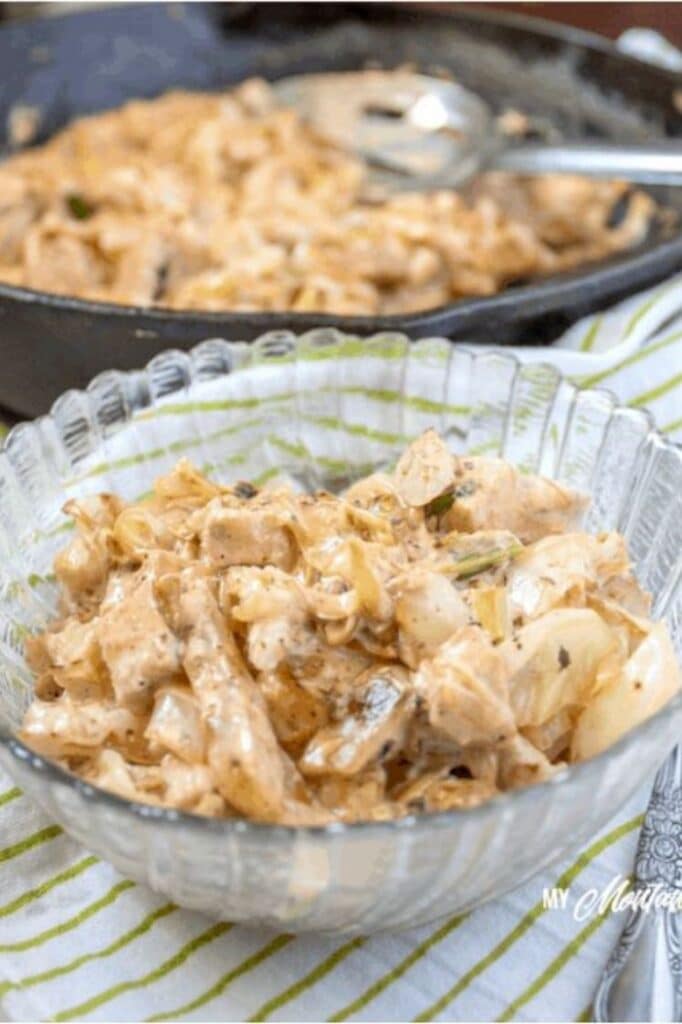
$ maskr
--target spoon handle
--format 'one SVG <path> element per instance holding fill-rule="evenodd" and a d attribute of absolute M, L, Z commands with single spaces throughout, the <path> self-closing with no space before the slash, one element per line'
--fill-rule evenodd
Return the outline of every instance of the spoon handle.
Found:
<path fill-rule="evenodd" d="M 499 152 L 494 159 L 495 169 L 531 174 L 546 173 L 572 173 L 595 177 L 622 178 L 637 183 L 655 185 L 682 185 L 682 140 L 669 140 L 660 142 L 640 144 L 598 143 L 564 143 L 553 145 L 521 144 Z"/>
<path fill-rule="evenodd" d="M 619 940 L 607 964 L 594 999 L 595 1021 L 682 1021 L 682 747 L 678 745 L 658 772 L 640 835 L 635 865 L 635 889 L 639 895 L 657 888 L 676 898 L 679 909 L 667 906 L 636 907 L 631 910 Z"/>

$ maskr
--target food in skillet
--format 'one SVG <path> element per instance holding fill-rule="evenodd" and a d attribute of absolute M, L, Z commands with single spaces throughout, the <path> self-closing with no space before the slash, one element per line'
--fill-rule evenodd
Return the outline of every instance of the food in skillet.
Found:
<path fill-rule="evenodd" d="M 593 756 L 664 705 L 680 686 L 680 675 L 666 626 L 648 619 L 648 599 L 631 575 L 624 539 L 615 533 L 592 536 L 575 529 L 582 503 L 577 495 L 545 478 L 522 474 L 501 459 L 453 456 L 436 433 L 428 430 L 405 451 L 393 473 L 376 473 L 352 485 L 343 495 L 297 493 L 286 487 L 219 486 L 184 461 L 156 482 L 151 497 L 129 505 L 109 493 L 67 503 L 78 533 L 54 564 L 62 592 L 61 618 L 28 642 L 28 659 L 37 676 L 35 698 L 24 719 L 21 736 L 28 745 L 91 782 L 124 797 L 208 815 L 293 824 L 378 819 L 477 805 L 498 793 L 551 777 L 561 765 Z"/>
<path fill-rule="evenodd" d="M 174 93 L 76 121 L 44 145 L 18 153 L 0 165 L 0 281 L 34 289 L 108 302 L 179 309 L 254 311 L 313 311 L 352 315 L 397 314 L 432 308 L 464 297 L 492 295 L 512 283 L 565 270 L 610 256 L 644 240 L 655 209 L 653 199 L 621 182 L 552 175 L 525 179 L 499 173 L 484 174 L 465 195 L 450 191 L 404 194 L 380 203 L 363 202 L 363 162 L 315 134 L 292 110 L 278 107 L 266 82 L 251 80 L 225 94 Z"/>

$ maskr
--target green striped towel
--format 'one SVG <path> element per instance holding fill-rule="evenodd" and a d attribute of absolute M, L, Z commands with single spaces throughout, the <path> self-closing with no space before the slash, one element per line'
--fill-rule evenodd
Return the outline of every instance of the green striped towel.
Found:
<path fill-rule="evenodd" d="M 136 1020 L 166 1018 L 189 1020 L 402 1020 L 409 1019 L 546 1021 L 587 1018 L 595 985 L 622 923 L 621 914 L 594 911 L 581 918 L 572 912 L 583 893 L 600 892 L 617 876 L 628 877 L 647 793 L 643 791 L 583 850 L 504 899 L 471 913 L 407 933 L 352 940 L 276 934 L 213 922 L 175 907 L 150 891 L 123 878 L 64 835 L 13 786 L 12 780 L 0 771 L 0 1002 L 8 1019 Z M 553 350 L 518 350 L 522 360 L 551 360 L 585 384 L 603 384 L 632 405 L 649 407 L 671 437 L 682 439 L 682 275 L 607 312 L 576 324 Z M 543 890 L 569 888 L 567 910 L 543 905 Z"/>

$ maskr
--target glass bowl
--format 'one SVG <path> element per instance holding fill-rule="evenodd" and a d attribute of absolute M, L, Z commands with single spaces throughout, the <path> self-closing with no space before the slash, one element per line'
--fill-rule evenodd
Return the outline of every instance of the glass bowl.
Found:
<path fill-rule="evenodd" d="M 69 391 L 56 402 L 49 416 L 12 430 L 0 455 L 0 718 L 4 722 L 0 761 L 27 793 L 71 835 L 133 879 L 146 883 L 178 904 L 225 919 L 273 926 L 290 932 L 308 930 L 362 933 L 412 926 L 469 909 L 516 886 L 600 829 L 655 769 L 681 734 L 682 695 L 597 758 L 565 769 L 549 782 L 504 794 L 479 807 L 385 822 L 296 829 L 231 820 L 212 820 L 129 802 L 91 787 L 31 752 L 12 736 L 31 697 L 31 676 L 23 658 L 23 638 L 51 618 L 57 599 L 50 563 L 71 529 L 61 510 L 66 498 L 108 489 L 134 499 L 183 455 L 220 480 L 288 478 L 303 488 L 339 489 L 366 472 L 392 463 L 408 441 L 430 425 L 438 429 L 455 452 L 496 453 L 522 468 L 543 473 L 590 494 L 584 527 L 592 531 L 617 528 L 626 535 L 639 579 L 654 595 L 654 615 L 667 618 L 678 654 L 682 651 L 682 453 L 654 431 L 647 414 L 621 406 L 605 391 L 579 391 L 548 365 L 523 366 L 502 353 L 476 353 L 439 338 L 410 343 L 404 335 L 384 333 L 362 341 L 325 328 L 300 336 L 272 331 L 251 345 L 208 340 L 188 354 L 173 350 L 160 355 L 141 372 L 104 372 L 84 391 Z"/>

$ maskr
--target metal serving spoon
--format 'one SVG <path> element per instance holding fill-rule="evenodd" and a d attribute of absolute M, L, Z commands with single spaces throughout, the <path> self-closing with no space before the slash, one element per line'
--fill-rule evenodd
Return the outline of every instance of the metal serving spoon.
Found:
<path fill-rule="evenodd" d="M 284 78 L 274 83 L 275 94 L 282 103 L 298 110 L 318 131 L 340 145 L 361 155 L 371 168 L 370 184 L 389 192 L 460 186 L 480 170 L 492 168 L 524 174 L 573 173 L 598 177 L 619 178 L 650 185 L 682 185 L 682 139 L 639 144 L 623 144 L 606 141 L 539 144 L 527 142 L 505 129 L 505 120 L 497 118 L 480 97 L 456 83 L 402 71 L 363 71 L 303 75 Z"/>
<path fill-rule="evenodd" d="M 652 891 L 655 886 L 677 898 L 679 909 L 664 907 L 645 909 L 636 907 L 631 910 L 620 938 L 608 962 L 594 998 L 595 1020 L 599 1022 L 622 1021 L 679 1022 L 682 1018 L 682 747 L 678 746 L 658 772 L 640 835 L 635 865 L 635 892 Z"/>

